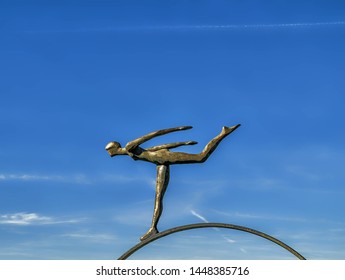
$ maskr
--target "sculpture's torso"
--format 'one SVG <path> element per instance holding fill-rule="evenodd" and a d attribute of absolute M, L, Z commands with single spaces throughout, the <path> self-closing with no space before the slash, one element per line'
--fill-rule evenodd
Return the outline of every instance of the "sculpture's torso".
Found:
<path fill-rule="evenodd" d="M 155 151 L 149 151 L 138 147 L 131 151 L 127 151 L 128 155 L 132 157 L 135 160 L 141 160 L 145 161 L 152 162 L 158 165 L 163 165 L 169 163 L 169 159 L 171 158 L 171 152 L 167 149 L 163 149 Z"/>

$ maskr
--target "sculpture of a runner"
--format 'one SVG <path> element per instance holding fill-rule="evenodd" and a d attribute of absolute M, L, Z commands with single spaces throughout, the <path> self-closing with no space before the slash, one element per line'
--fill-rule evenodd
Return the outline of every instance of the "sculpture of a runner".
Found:
<path fill-rule="evenodd" d="M 201 163 L 206 161 L 222 140 L 240 126 L 240 124 L 230 127 L 223 126 L 221 133 L 211 140 L 205 147 L 201 153 L 197 154 L 190 154 L 182 152 L 171 152 L 169 149 L 175 148 L 184 145 L 193 145 L 198 143 L 194 141 L 178 142 L 160 145 L 144 149 L 140 147 L 141 144 L 155 137 L 177 131 L 191 129 L 191 126 L 184 126 L 159 130 L 145 135 L 127 143 L 124 148 L 117 142 L 109 142 L 105 148 L 111 157 L 118 155 L 127 155 L 136 160 L 141 160 L 150 162 L 156 164 L 157 173 L 156 182 L 156 192 L 154 205 L 154 209 L 151 227 L 149 229 L 140 239 L 144 240 L 158 233 L 157 225 L 163 209 L 163 198 L 169 182 L 170 165 L 175 164 Z"/>

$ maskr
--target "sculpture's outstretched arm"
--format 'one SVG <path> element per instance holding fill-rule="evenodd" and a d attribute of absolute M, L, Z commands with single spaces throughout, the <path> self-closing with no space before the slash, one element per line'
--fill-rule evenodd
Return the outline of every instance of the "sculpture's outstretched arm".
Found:
<path fill-rule="evenodd" d="M 193 141 L 188 141 L 186 142 L 178 142 L 166 144 L 159 145 L 148 148 L 145 148 L 145 150 L 151 151 L 155 151 L 163 149 L 170 149 L 178 147 L 184 145 L 194 145 L 198 143 L 199 142 Z"/>
<path fill-rule="evenodd" d="M 177 131 L 190 129 L 193 127 L 191 126 L 182 126 L 180 127 L 179 127 L 164 129 L 149 133 L 150 134 L 145 135 L 127 143 L 126 147 L 124 148 L 128 151 L 130 151 L 134 149 L 143 143 L 155 137 L 163 135 L 169 133 Z"/>

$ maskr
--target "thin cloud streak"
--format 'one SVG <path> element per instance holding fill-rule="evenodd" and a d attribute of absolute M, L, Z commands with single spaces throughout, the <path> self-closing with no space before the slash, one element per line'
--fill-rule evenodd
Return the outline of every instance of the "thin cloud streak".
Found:
<path fill-rule="evenodd" d="M 195 216 L 206 223 L 209 223 L 209 221 L 204 217 L 198 213 L 193 210 L 190 210 L 191 214 Z M 226 242 L 231 244 L 236 242 L 236 241 L 225 236 L 223 234 L 222 237 Z M 219 229 L 217 228 L 212 228 L 216 231 L 219 231 Z"/>
<path fill-rule="evenodd" d="M 26 174 L 0 174 L 0 182 L 3 181 L 22 181 L 26 182 L 35 181 L 35 182 L 40 181 L 44 181 L 48 182 L 49 181 L 56 182 L 69 183 L 86 184 L 90 184 L 91 180 L 86 177 L 86 176 L 82 174 L 78 174 L 69 176 L 53 175 L 48 175 Z"/>
<path fill-rule="evenodd" d="M 48 176 L 35 175 L 31 174 L 0 174 L 0 181 L 8 181 L 12 180 L 25 181 L 52 181 L 50 180 L 57 181 L 62 181 L 64 178 L 61 176 L 56 176 L 52 175 Z"/>
<path fill-rule="evenodd" d="M 150 26 L 136 27 L 139 29 L 158 30 L 162 29 L 163 30 L 189 30 L 187 29 L 196 30 L 228 30 L 235 29 L 233 30 L 240 29 L 260 29 L 283 28 L 290 28 L 307 27 L 330 26 L 340 26 L 345 25 L 345 21 L 338 21 L 334 22 L 323 22 L 291 23 L 287 23 L 265 24 L 238 24 L 216 25 L 179 25 L 173 26 L 175 25 L 165 26 Z M 130 30 L 132 28 L 128 27 L 126 27 Z"/>
<path fill-rule="evenodd" d="M 39 216 L 38 214 L 34 213 L 16 213 L 14 214 L 9 214 L 1 215 L 0 218 L 0 224 L 6 224 L 21 225 L 40 224 L 44 224 L 51 223 L 53 219 L 51 217 Z"/>
<path fill-rule="evenodd" d="M 243 30 L 254 30 L 277 29 L 302 28 L 332 27 L 340 27 L 345 26 L 345 21 L 332 21 L 330 22 L 308 22 L 290 23 L 256 24 L 228 24 L 194 25 L 160 25 L 152 26 L 148 25 L 128 26 L 113 26 L 94 28 L 83 28 L 67 29 L 45 30 L 28 30 L 24 32 L 31 33 L 75 33 L 98 32 L 122 32 L 145 31 L 211 31 L 220 31 Z"/>
<path fill-rule="evenodd" d="M 210 223 L 209 222 L 206 218 L 201 215 L 197 213 L 193 210 L 190 210 L 191 214 L 195 216 L 201 220 L 206 223 Z"/>
<path fill-rule="evenodd" d="M 125 176 L 107 175 L 101 176 L 103 175 L 88 176 L 84 174 L 66 175 L 48 175 L 26 174 L 17 174 L 14 173 L 10 174 L 0 174 L 0 182 L 12 181 L 31 182 L 53 182 L 62 183 L 85 184 L 92 184 L 100 182 L 111 183 L 120 183 L 143 182 L 153 188 L 155 188 L 155 179 L 150 177 L 146 177 L 142 178 L 143 177 Z"/>
<path fill-rule="evenodd" d="M 23 226 L 30 225 L 43 225 L 54 224 L 75 223 L 80 222 L 80 220 L 60 220 L 52 217 L 42 216 L 36 213 L 31 213 L 19 212 L 21 213 L 8 214 L 0 215 L 0 224 L 15 225 Z"/>
<path fill-rule="evenodd" d="M 308 219 L 299 217 L 280 216 L 266 215 L 255 215 L 247 213 L 243 213 L 237 212 L 231 213 L 215 210 L 213 211 L 224 216 L 238 218 L 250 219 L 267 220 L 285 221 L 288 222 L 299 222 L 301 223 L 308 222 Z"/>
<path fill-rule="evenodd" d="M 113 241 L 119 239 L 115 236 L 110 234 L 98 233 L 78 232 L 80 233 L 74 233 L 62 234 L 61 237 L 64 237 L 81 240 L 85 240 L 93 242 L 102 242 Z"/>

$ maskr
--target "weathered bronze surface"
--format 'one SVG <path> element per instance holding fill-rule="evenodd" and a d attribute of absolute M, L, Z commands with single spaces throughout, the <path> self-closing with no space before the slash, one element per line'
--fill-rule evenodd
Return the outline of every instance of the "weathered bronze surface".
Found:
<path fill-rule="evenodd" d="M 145 149 L 139 146 L 143 143 L 155 137 L 177 131 L 191 129 L 191 126 L 184 126 L 159 130 L 145 135 L 127 143 L 125 147 L 121 147 L 120 143 L 116 142 L 109 142 L 105 148 L 111 157 L 118 155 L 127 155 L 131 157 L 135 160 L 142 160 L 156 164 L 157 173 L 156 182 L 156 191 L 153 215 L 151 227 L 149 229 L 140 239 L 144 240 L 158 234 L 157 225 L 163 210 L 163 198 L 169 182 L 170 170 L 170 165 L 177 164 L 204 163 L 213 152 L 221 141 L 227 136 L 240 126 L 240 124 L 230 127 L 224 126 L 219 134 L 207 144 L 201 153 L 197 154 L 192 154 L 180 152 L 172 152 L 169 150 L 183 145 L 193 145 L 198 143 L 194 141 L 178 142 L 155 146 Z"/>

